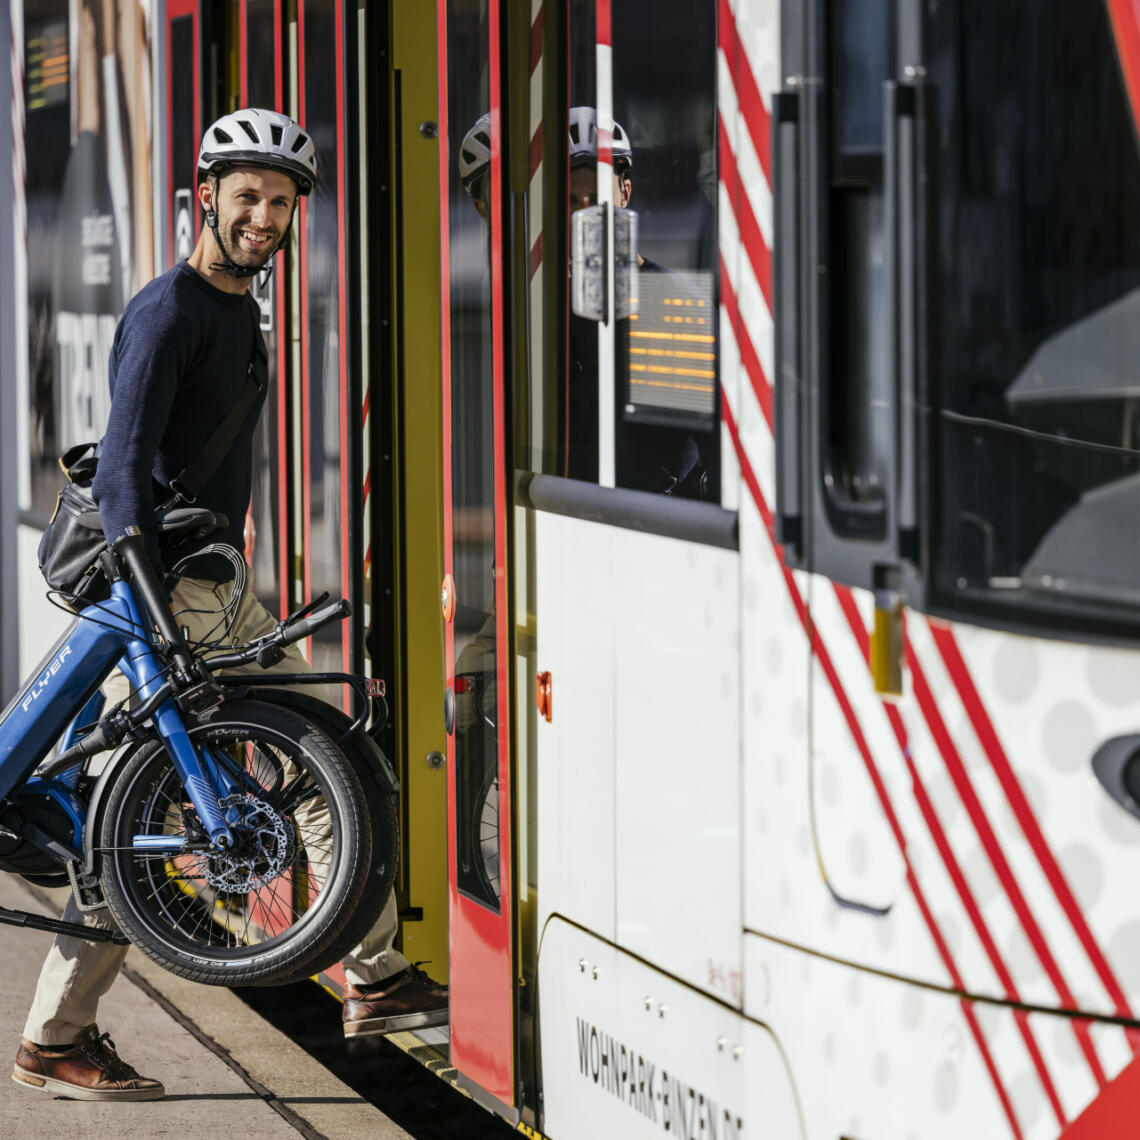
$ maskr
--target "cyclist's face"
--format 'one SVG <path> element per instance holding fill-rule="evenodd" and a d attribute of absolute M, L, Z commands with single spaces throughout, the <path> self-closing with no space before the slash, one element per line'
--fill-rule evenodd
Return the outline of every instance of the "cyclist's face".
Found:
<path fill-rule="evenodd" d="M 227 172 L 218 184 L 215 208 L 218 216 L 218 231 L 225 251 L 236 264 L 247 267 L 260 267 L 268 261 L 287 229 L 291 219 L 297 195 L 297 188 L 292 178 L 280 171 L 247 167 Z"/>
<path fill-rule="evenodd" d="M 597 181 L 596 168 L 592 166 L 576 166 L 571 168 L 569 182 L 570 211 L 573 212 L 596 204 L 597 194 Z M 615 172 L 614 179 L 613 200 L 616 206 L 628 207 L 632 190 L 631 180 Z"/>

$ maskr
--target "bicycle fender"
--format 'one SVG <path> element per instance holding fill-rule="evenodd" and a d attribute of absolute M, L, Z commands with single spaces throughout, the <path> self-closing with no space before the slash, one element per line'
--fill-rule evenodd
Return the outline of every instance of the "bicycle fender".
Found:
<path fill-rule="evenodd" d="M 341 742 L 340 738 L 354 723 L 342 710 L 296 688 L 263 688 L 259 686 L 248 690 L 235 689 L 232 696 L 244 699 L 261 700 L 288 708 L 312 720 L 336 742 L 357 771 L 358 776 L 372 778 L 384 792 L 395 795 L 400 792 L 400 784 L 390 763 L 375 741 L 361 727 Z"/>
<path fill-rule="evenodd" d="M 103 803 L 108 789 L 113 782 L 119 770 L 138 750 L 154 743 L 153 738 L 140 741 L 126 741 L 117 748 L 106 762 L 90 796 L 83 834 L 84 874 L 94 874 L 96 836 L 99 834 Z"/>

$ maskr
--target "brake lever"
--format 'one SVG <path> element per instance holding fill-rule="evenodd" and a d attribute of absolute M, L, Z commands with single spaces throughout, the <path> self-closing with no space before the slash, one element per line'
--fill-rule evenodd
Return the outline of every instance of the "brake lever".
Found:
<path fill-rule="evenodd" d="M 300 620 L 309 615 L 328 600 L 330 596 L 327 590 L 323 592 L 297 611 L 287 616 L 279 625 L 283 628 L 287 627 L 295 622 Z"/>

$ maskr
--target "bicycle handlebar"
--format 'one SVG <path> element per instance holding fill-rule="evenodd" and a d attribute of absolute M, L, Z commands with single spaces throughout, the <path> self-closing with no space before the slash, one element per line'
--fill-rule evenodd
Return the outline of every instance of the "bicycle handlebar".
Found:
<path fill-rule="evenodd" d="M 338 621 L 350 615 L 352 611 L 350 603 L 343 598 L 316 610 L 310 615 L 286 625 L 283 633 L 282 644 L 290 644 L 311 636 L 323 626 L 333 621 Z"/>

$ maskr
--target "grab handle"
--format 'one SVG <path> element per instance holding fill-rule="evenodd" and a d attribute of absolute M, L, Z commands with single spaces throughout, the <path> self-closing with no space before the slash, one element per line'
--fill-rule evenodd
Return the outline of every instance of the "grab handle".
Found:
<path fill-rule="evenodd" d="M 774 255 L 774 301 L 775 367 L 774 402 L 776 461 L 776 538 L 785 546 L 785 556 L 797 562 L 803 555 L 802 461 L 801 456 L 803 379 L 800 339 L 801 285 L 801 261 L 799 132 L 802 101 L 800 91 L 789 90 L 775 93 L 773 105 L 774 139 L 773 145 L 775 246 Z"/>

